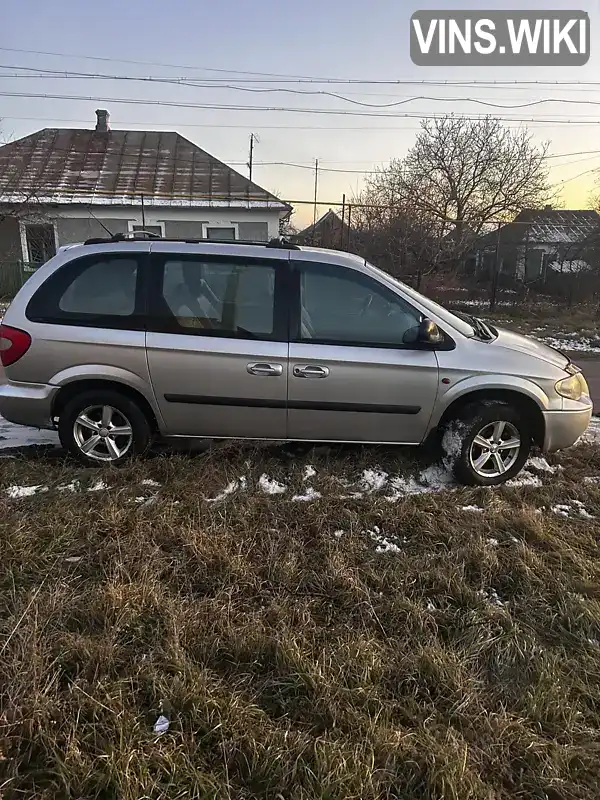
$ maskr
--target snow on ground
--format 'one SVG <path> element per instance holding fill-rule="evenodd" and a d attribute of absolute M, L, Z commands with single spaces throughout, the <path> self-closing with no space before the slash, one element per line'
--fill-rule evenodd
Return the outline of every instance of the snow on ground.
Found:
<path fill-rule="evenodd" d="M 586 337 L 576 338 L 538 337 L 534 337 L 539 341 L 556 349 L 564 351 L 570 351 L 585 352 L 595 354 L 600 354 L 600 349 L 597 338 L 591 339 Z"/>
<path fill-rule="evenodd" d="M 6 420 L 0 416 L 0 449 L 18 448 L 20 447 L 46 445 L 59 445 L 58 435 L 55 431 L 49 430 L 44 430 L 17 425 Z"/>
<path fill-rule="evenodd" d="M 600 417 L 593 416 L 588 427 L 584 434 L 579 438 L 576 444 L 600 444 Z"/>

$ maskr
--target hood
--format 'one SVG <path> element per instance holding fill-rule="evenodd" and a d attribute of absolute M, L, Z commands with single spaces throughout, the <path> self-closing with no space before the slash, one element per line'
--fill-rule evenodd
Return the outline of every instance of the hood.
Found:
<path fill-rule="evenodd" d="M 497 328 L 498 336 L 494 344 L 509 350 L 515 350 L 540 359 L 549 363 L 559 368 L 564 369 L 571 360 L 559 351 L 543 343 L 536 340 L 501 328 Z"/>

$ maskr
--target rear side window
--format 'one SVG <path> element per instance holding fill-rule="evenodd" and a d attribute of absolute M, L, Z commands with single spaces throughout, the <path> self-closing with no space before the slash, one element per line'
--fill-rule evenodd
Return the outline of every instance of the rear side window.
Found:
<path fill-rule="evenodd" d="M 143 327 L 143 299 L 141 294 L 139 262 L 136 255 L 108 255 L 86 257 L 69 263 L 52 275 L 38 290 L 28 305 L 26 314 L 31 321 L 99 327 L 112 327 L 138 329 Z"/>

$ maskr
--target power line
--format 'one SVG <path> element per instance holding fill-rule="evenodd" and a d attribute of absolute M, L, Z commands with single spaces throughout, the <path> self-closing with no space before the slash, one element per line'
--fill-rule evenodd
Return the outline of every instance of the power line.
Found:
<path fill-rule="evenodd" d="M 341 131 L 360 131 L 373 132 L 373 126 L 308 126 L 295 124 L 287 125 L 270 125 L 260 124 L 261 129 L 272 130 Z M 28 116 L 9 116 L 3 115 L 2 120 L 12 120 L 46 122 L 65 122 L 90 124 L 89 118 L 71 118 Z M 239 129 L 248 130 L 248 124 L 212 123 L 200 123 L 174 122 L 169 123 L 174 127 Z M 397 126 L 377 126 L 376 131 L 415 131 L 420 130 L 420 126 L 409 126 L 399 125 Z M 164 127 L 164 123 L 154 121 L 124 120 L 122 125 L 144 125 L 148 126 L 159 125 Z M 557 124 L 545 124 L 544 120 L 530 119 L 529 124 L 535 124 L 540 128 L 556 128 Z M 569 121 L 571 126 L 598 124 L 594 122 L 585 122 Z M 519 128 L 521 125 L 509 126 Z"/>
<path fill-rule="evenodd" d="M 600 86 L 600 82 L 596 81 L 521 80 L 457 80 L 453 81 L 425 79 L 421 80 L 407 79 L 370 79 L 310 76 L 280 73 L 193 66 L 187 65 L 99 56 L 18 48 L 0 47 L 0 51 L 7 52 L 49 56 L 144 66 L 157 66 L 172 69 L 185 69 L 196 71 L 222 73 L 230 75 L 246 75 L 273 78 L 281 81 L 285 79 L 323 83 L 390 85 L 425 85 L 448 86 L 480 86 L 484 88 L 497 87 L 538 86 Z"/>
<path fill-rule="evenodd" d="M 309 96 L 325 96 L 365 108 L 383 109 L 396 107 L 417 101 L 456 103 L 471 103 L 501 110 L 515 110 L 553 103 L 560 103 L 574 105 L 600 105 L 600 100 L 593 100 L 566 98 L 544 98 L 521 103 L 502 104 L 471 97 L 441 97 L 425 95 L 410 96 L 403 99 L 385 103 L 373 103 L 365 102 L 337 93 L 324 90 L 307 90 L 282 87 L 271 88 L 238 86 L 231 84 L 223 84 L 216 87 L 212 84 L 195 82 L 182 78 L 127 76 L 93 73 L 60 73 L 50 70 L 35 70 L 45 73 L 51 73 L 53 78 L 87 79 L 153 83 L 176 85 L 200 89 L 224 89 L 254 93 L 288 93 Z M 34 68 L 5 65 L 0 64 L 0 69 L 14 69 L 33 70 Z M 16 75 L 0 75 L 0 77 L 48 77 L 44 74 L 28 76 Z M 292 109 L 278 109 L 283 111 Z"/>
<path fill-rule="evenodd" d="M 0 92 L 0 96 L 36 99 L 47 99 L 125 104 L 136 105 L 152 105 L 170 107 L 191 108 L 208 110 L 268 112 L 279 112 L 303 114 L 347 116 L 357 116 L 375 118 L 398 118 L 437 119 L 447 117 L 444 114 L 411 112 L 401 113 L 377 113 L 365 111 L 283 107 L 250 106 L 223 104 L 184 103 L 180 101 L 152 100 L 133 98 L 125 98 L 38 93 Z M 506 121 L 521 122 L 533 122 L 536 118 L 523 118 L 505 117 Z M 485 117 L 465 115 L 459 112 L 456 116 L 466 120 L 477 121 Z M 560 124 L 568 124 L 573 121 L 569 119 L 545 119 L 542 121 Z M 600 120 L 590 119 L 587 124 L 599 124 Z"/>

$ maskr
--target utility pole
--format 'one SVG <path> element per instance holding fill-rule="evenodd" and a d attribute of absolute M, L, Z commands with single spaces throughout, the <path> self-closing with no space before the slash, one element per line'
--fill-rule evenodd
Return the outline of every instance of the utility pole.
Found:
<path fill-rule="evenodd" d="M 496 305 L 498 282 L 500 267 L 500 248 L 502 224 L 499 221 L 498 223 L 495 252 L 494 270 L 492 276 L 491 293 L 490 298 L 489 309 L 490 313 L 495 311 Z"/>
<path fill-rule="evenodd" d="M 343 244 L 344 236 L 343 238 L 344 230 L 345 211 L 346 203 L 346 197 L 345 192 L 342 197 L 342 214 L 341 218 L 340 237 L 340 249 L 343 249 Z"/>
<path fill-rule="evenodd" d="M 144 199 L 144 195 L 142 192 L 141 197 L 141 209 L 142 225 L 142 229 L 145 230 L 145 214 Z"/>
<path fill-rule="evenodd" d="M 318 183 L 318 159 L 315 159 L 315 167 L 314 190 L 314 202 L 313 219 L 312 242 L 314 245 L 315 229 L 317 218 L 317 205 Z"/>
<path fill-rule="evenodd" d="M 253 158 L 254 142 L 260 143 L 259 137 L 256 134 L 252 133 L 250 135 L 249 156 L 249 160 L 247 164 L 249 171 L 249 180 L 252 181 L 253 165 Z"/>

